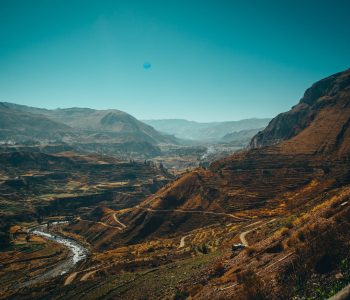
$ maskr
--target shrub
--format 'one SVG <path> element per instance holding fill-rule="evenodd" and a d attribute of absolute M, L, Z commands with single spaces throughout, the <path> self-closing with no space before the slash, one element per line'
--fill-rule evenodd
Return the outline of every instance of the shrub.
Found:
<path fill-rule="evenodd" d="M 279 233 L 280 233 L 281 236 L 289 236 L 290 234 L 290 229 L 286 227 L 282 227 L 284 228 L 281 228 Z"/>
<path fill-rule="evenodd" d="M 261 279 L 251 270 L 250 269 L 242 272 L 237 275 L 238 282 L 243 285 L 244 292 L 246 297 L 246 299 L 263 300 L 267 299 L 267 295 L 265 285 Z"/>
<path fill-rule="evenodd" d="M 4 250 L 10 247 L 10 238 L 8 234 L 8 233 L 0 231 L 0 251 L 3 250 Z"/>
<path fill-rule="evenodd" d="M 200 292 L 200 290 L 204 289 L 203 288 L 203 285 L 201 284 L 194 284 L 196 285 L 192 285 L 187 289 L 187 293 L 188 292 L 190 296 L 193 296 Z"/>
<path fill-rule="evenodd" d="M 189 294 L 188 292 L 184 291 L 177 290 L 173 298 L 173 300 L 184 300 L 188 298 Z"/>
<path fill-rule="evenodd" d="M 252 256 L 256 251 L 256 248 L 252 247 L 246 247 L 246 252 L 248 256 Z"/>
<path fill-rule="evenodd" d="M 299 231 L 297 237 L 298 235 L 298 239 L 302 242 L 306 241 L 305 240 L 305 235 L 303 231 Z"/>
<path fill-rule="evenodd" d="M 203 254 L 207 254 L 209 253 L 209 249 L 207 245 L 205 244 L 203 244 L 197 247 L 197 248 L 199 252 Z"/>
<path fill-rule="evenodd" d="M 218 262 L 214 267 L 213 274 L 218 277 L 223 275 L 225 273 L 225 269 L 224 265 L 220 262 Z"/>
<path fill-rule="evenodd" d="M 266 253 L 279 253 L 283 251 L 284 249 L 282 244 L 280 243 L 282 242 L 280 242 L 276 243 L 275 245 L 273 245 L 266 249 Z"/>

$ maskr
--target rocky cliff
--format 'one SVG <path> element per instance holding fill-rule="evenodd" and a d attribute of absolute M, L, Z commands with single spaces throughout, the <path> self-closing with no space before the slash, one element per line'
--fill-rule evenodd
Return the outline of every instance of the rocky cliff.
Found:
<path fill-rule="evenodd" d="M 337 150 L 341 154 L 346 154 L 349 150 L 349 145 L 350 133 L 349 129 L 350 121 L 350 69 L 349 69 L 319 81 L 310 87 L 305 93 L 300 102 L 289 111 L 281 114 L 274 118 L 265 129 L 257 134 L 250 142 L 250 148 L 259 148 L 272 145 L 275 145 L 288 140 L 288 142 L 281 144 L 282 149 L 287 152 L 320 153 L 329 153 Z"/>

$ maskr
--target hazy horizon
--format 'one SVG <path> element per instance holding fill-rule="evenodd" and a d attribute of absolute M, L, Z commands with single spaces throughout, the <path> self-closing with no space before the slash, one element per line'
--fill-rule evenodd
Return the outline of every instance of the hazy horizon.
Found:
<path fill-rule="evenodd" d="M 141 120 L 182 119 L 204 122 L 217 122 L 255 118 L 271 118 L 289 109 L 299 101 L 305 90 L 318 80 L 350 67 L 348 27 L 350 23 L 347 13 L 350 8 L 350 3 L 340 0 L 331 3 L 288 1 L 258 1 L 253 5 L 243 1 L 203 1 L 200 6 L 196 1 L 128 1 L 87 1 L 6 0 L 0 2 L 0 100 L 30 106 L 48 108 L 86 107 L 96 109 L 116 109 L 124 111 Z M 317 5 L 317 15 L 313 12 Z"/>
<path fill-rule="evenodd" d="M 244 120 L 257 119 L 271 119 L 274 117 L 255 117 L 254 116 L 250 117 L 241 119 L 224 120 L 216 121 L 202 121 L 204 122 L 189 119 L 179 118 L 170 118 L 148 119 L 143 119 L 137 118 L 138 120 L 143 121 L 164 121 L 162 120 L 171 121 L 177 121 L 177 120 L 190 122 L 201 123 L 219 123 L 232 122 L 236 122 Z M 0 103 L 8 103 L 18 105 L 24 105 L 30 107 L 42 109 L 54 110 L 65 109 L 83 109 L 104 110 L 118 110 L 126 113 L 132 115 L 134 118 L 135 116 L 126 111 L 121 110 L 117 108 L 100 108 L 102 109 L 79 106 L 81 107 L 76 106 L 66 107 L 56 107 L 52 108 L 39 106 L 34 106 L 18 103 L 6 101 L 0 101 Z"/>

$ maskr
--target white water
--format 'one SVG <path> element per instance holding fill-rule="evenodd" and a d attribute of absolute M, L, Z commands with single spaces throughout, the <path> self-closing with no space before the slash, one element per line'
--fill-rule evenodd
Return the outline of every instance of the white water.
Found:
<path fill-rule="evenodd" d="M 71 239 L 48 232 L 49 228 L 48 224 L 44 224 L 35 228 L 29 229 L 28 233 L 39 236 L 52 241 L 63 245 L 69 249 L 71 253 L 67 259 L 62 260 L 53 268 L 51 268 L 45 272 L 25 282 L 22 282 L 18 284 L 17 288 L 21 288 L 35 284 L 39 282 L 43 281 L 65 274 L 71 270 L 79 261 L 83 260 L 87 257 L 88 251 L 87 249 L 77 242 Z M 55 222 L 50 223 L 50 226 L 58 225 L 63 224 L 67 224 L 67 221 Z"/>
<path fill-rule="evenodd" d="M 63 245 L 70 249 L 70 250 L 73 254 L 73 255 L 72 259 L 73 263 L 72 267 L 78 262 L 86 258 L 87 254 L 87 252 L 85 248 L 79 244 L 72 240 L 70 240 L 61 236 L 54 235 L 47 232 L 42 231 L 38 230 L 35 230 L 31 232 L 32 234 L 44 237 L 55 242 Z"/>

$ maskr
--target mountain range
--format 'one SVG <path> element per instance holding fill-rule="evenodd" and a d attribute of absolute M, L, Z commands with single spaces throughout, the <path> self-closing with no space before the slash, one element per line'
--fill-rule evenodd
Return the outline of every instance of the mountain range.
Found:
<path fill-rule="evenodd" d="M 339 252 L 346 243 L 344 228 L 350 228 L 348 207 L 350 176 L 350 69 L 331 76 L 316 83 L 306 91 L 299 103 L 289 111 L 279 115 L 271 121 L 268 127 L 260 132 L 252 139 L 249 149 L 212 163 L 208 169 L 199 168 L 182 176 L 153 195 L 137 206 L 120 215 L 119 219 L 129 227 L 122 234 L 110 239 L 115 244 L 137 244 L 178 234 L 185 236 L 193 235 L 196 230 L 230 222 L 243 222 L 256 220 L 274 222 L 278 218 L 296 220 L 290 227 L 282 228 L 286 233 L 281 234 L 273 233 L 270 239 L 266 236 L 255 244 L 255 250 L 247 250 L 236 258 L 226 258 L 223 274 L 239 283 L 230 287 L 222 276 L 221 280 L 206 278 L 210 282 L 194 293 L 196 299 L 232 299 L 266 299 L 257 297 L 261 293 L 269 294 L 268 299 L 280 299 L 286 295 L 291 296 L 293 291 L 279 279 L 281 275 L 286 280 L 293 281 L 294 276 L 317 276 L 320 268 L 333 269 L 323 265 L 325 259 L 331 260 L 333 265 L 342 257 Z M 240 278 L 244 272 L 253 272 L 254 290 L 242 290 L 242 282 Z M 280 266 L 273 272 L 261 272 L 271 259 Z M 259 282 L 273 281 L 275 285 L 263 291 Z M 332 236 L 338 232 L 343 234 L 331 242 L 323 237 L 323 233 Z M 276 253 L 273 258 L 268 259 L 266 253 Z M 250 253 L 258 253 L 253 255 L 258 258 L 252 261 Z M 305 235 L 311 237 L 305 245 Z M 190 280 L 191 285 L 201 282 Z M 312 251 L 316 251 L 317 255 L 312 256 Z M 247 293 L 251 293 L 247 298 L 243 296 Z M 299 252 L 299 256 L 291 255 Z M 294 273 L 289 269 L 294 268 Z"/>
<path fill-rule="evenodd" d="M 252 118 L 250 119 L 245 119 L 237 121 L 213 122 L 203 123 L 181 119 L 146 120 L 142 121 L 152 126 L 158 131 L 173 135 L 178 138 L 185 139 L 203 141 L 225 141 L 228 134 L 241 132 L 240 137 L 244 137 L 244 139 L 250 139 L 259 131 L 266 127 L 271 119 L 267 118 L 260 119 L 258 118 Z M 231 136 L 231 140 L 235 136 Z"/>
<path fill-rule="evenodd" d="M 16 299 L 80 299 L 83 294 L 92 299 L 274 299 L 327 299 L 350 283 L 349 245 L 350 233 L 350 73 L 349 69 L 316 82 L 290 111 L 279 114 L 252 138 L 248 147 L 211 163 L 208 167 L 198 167 L 174 176 L 167 172 L 162 165 L 157 166 L 148 162 L 121 161 L 106 156 L 68 152 L 51 155 L 22 152 L 4 153 L 0 156 L 4 168 L 0 170 L 2 195 L 3 233 L 0 240 L 6 237 L 10 248 L 10 237 L 17 234 L 15 246 L 34 249 L 29 258 L 19 250 L 11 264 L 3 264 L 0 276 L 6 287 L 0 296 Z M 67 274 L 60 269 L 65 253 L 51 240 L 48 247 L 45 240 L 36 236 L 34 242 L 25 241 L 25 229 L 39 226 L 32 219 L 37 216 L 51 220 L 66 220 L 67 214 L 69 220 L 53 229 L 52 233 L 74 239 L 88 250 L 90 255 Z M 81 114 L 81 109 L 54 113 L 55 117 L 16 109 L 23 123 L 29 114 L 34 114 L 42 122 L 59 122 L 69 138 L 81 130 L 87 135 L 82 121 L 68 115 Z M 91 112 L 90 130 L 94 133 L 118 132 L 122 126 L 107 112 Z M 55 276 L 45 268 L 48 264 L 60 272 Z M 31 274 L 36 275 L 30 285 L 26 283 Z M 27 129 L 16 124 L 16 132 Z M 18 226 L 6 227 L 10 221 Z M 7 261 L 5 252 L 0 261 Z M 231 139 L 232 132 L 225 137 Z M 22 284 L 18 289 L 17 282 Z"/>
<path fill-rule="evenodd" d="M 159 155 L 160 151 L 158 145 L 163 143 L 178 144 L 178 140 L 171 136 L 165 134 L 161 134 L 152 127 L 138 120 L 127 113 L 117 110 L 96 110 L 85 108 L 74 108 L 49 110 L 2 102 L 0 105 L 0 137 L 3 143 L 34 144 L 42 144 L 63 143 L 84 150 L 97 152 L 114 153 L 130 153 L 135 152 L 147 156 Z"/>
<path fill-rule="evenodd" d="M 226 143 L 239 148 L 247 146 L 252 136 L 264 128 L 268 123 L 269 119 L 250 119 L 230 122 L 202 123 L 191 122 L 184 120 L 162 120 L 141 122 L 129 114 L 116 109 L 98 110 L 87 108 L 45 109 L 4 102 L 0 102 L 0 143 L 7 145 L 22 145 L 33 146 L 40 145 L 42 149 L 53 149 L 52 145 L 61 149 L 75 149 L 79 151 L 97 152 L 101 153 L 131 157 L 149 158 L 159 156 L 162 152 L 163 147 L 166 151 L 167 145 L 187 146 L 192 145 L 197 145 L 201 143 Z"/>

